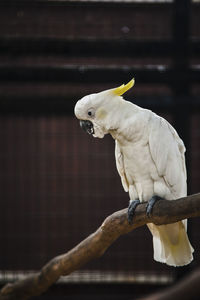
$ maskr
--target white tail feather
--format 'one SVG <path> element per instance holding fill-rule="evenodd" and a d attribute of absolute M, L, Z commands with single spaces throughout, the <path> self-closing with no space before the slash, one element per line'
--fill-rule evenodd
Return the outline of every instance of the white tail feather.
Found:
<path fill-rule="evenodd" d="M 181 266 L 189 264 L 193 260 L 193 256 L 192 254 L 194 250 L 191 245 L 188 238 L 186 230 L 187 225 L 185 220 L 172 224 L 157 226 L 153 224 L 149 224 L 147 225 L 151 232 L 153 236 L 154 259 L 159 262 L 165 263 L 171 266 Z"/>

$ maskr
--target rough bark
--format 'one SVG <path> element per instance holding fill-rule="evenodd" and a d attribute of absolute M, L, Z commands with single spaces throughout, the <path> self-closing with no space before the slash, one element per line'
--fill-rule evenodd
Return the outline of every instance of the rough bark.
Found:
<path fill-rule="evenodd" d="M 24 300 L 39 295 L 45 291 L 54 283 L 58 280 L 60 276 L 67 275 L 78 269 L 92 259 L 102 256 L 108 247 L 120 236 L 127 233 L 140 226 L 150 223 L 158 225 L 173 223 L 183 219 L 200 216 L 200 193 L 171 201 L 161 200 L 155 204 L 151 217 L 146 217 L 146 202 L 138 206 L 135 212 L 133 223 L 130 225 L 127 220 L 127 208 L 116 212 L 106 218 L 102 224 L 98 229 L 70 251 L 62 255 L 56 257 L 51 260 L 37 273 L 26 278 L 4 286 L 0 292 L 0 300 L 8 300 L 12 299 Z"/>

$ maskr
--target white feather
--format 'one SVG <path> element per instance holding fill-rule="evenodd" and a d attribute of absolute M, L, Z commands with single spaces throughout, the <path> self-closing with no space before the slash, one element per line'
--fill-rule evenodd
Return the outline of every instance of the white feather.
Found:
<path fill-rule="evenodd" d="M 164 119 L 149 111 L 143 110 L 143 117 L 145 112 L 148 122 L 145 127 L 142 134 L 142 138 L 134 141 L 134 137 L 130 142 L 129 146 L 125 140 L 124 144 L 120 138 L 121 149 L 116 150 L 120 155 L 121 164 L 119 173 L 121 177 L 123 186 L 126 181 L 128 186 L 131 200 L 140 199 L 140 201 L 148 201 L 154 194 L 170 200 L 185 196 L 187 191 L 186 178 L 185 158 L 184 156 L 185 148 L 183 143 L 172 126 Z M 186 232 L 187 228 L 187 219 L 173 224 L 158 226 L 151 224 L 147 224 L 153 236 L 154 260 L 173 266 L 182 266 L 190 263 L 193 258 L 193 249 L 190 243 Z M 141 122 L 140 116 L 138 116 L 138 122 Z M 131 125 L 135 128 L 139 128 L 134 124 Z M 116 142 L 116 147 L 119 148 L 119 146 Z M 138 131 L 135 136 L 139 136 Z"/>
<path fill-rule="evenodd" d="M 185 149 L 184 145 L 173 127 L 165 120 L 149 110 L 143 109 L 129 102 L 123 100 L 123 98 L 113 94 L 113 90 L 109 90 L 87 96 L 76 103 L 75 110 L 75 114 L 79 119 L 90 120 L 93 124 L 95 133 L 94 137 L 102 137 L 109 132 L 115 140 L 115 151 L 116 165 L 125 191 L 128 192 L 131 200 L 149 201 L 153 195 L 157 195 L 163 198 L 171 200 L 185 196 L 187 192 L 185 157 L 184 158 Z M 187 220 L 172 224 L 159 226 L 152 224 L 147 224 L 153 236 L 154 260 L 173 266 L 181 266 L 190 263 L 193 258 L 193 249 L 190 243 L 186 232 L 187 228 Z M 88 118 L 87 111 L 91 108 L 95 112 L 92 118 Z"/>

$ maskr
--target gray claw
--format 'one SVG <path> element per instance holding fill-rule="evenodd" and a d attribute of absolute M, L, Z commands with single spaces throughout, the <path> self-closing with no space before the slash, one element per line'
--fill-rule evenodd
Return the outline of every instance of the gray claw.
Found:
<path fill-rule="evenodd" d="M 154 196 L 149 200 L 147 205 L 146 214 L 149 218 L 151 217 L 153 208 L 156 202 L 162 200 L 162 198 L 158 196 L 154 195 L 156 196 Z"/>
<path fill-rule="evenodd" d="M 136 207 L 140 204 L 140 201 L 138 200 L 133 200 L 131 201 L 130 201 L 128 209 L 128 220 L 129 224 L 132 224 L 133 222 L 133 218 L 135 211 Z"/>

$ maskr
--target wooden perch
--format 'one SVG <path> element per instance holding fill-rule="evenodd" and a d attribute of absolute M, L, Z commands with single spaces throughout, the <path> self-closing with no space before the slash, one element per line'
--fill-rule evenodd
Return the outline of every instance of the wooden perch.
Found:
<path fill-rule="evenodd" d="M 62 276 L 67 275 L 83 266 L 92 259 L 102 256 L 108 247 L 120 236 L 129 232 L 138 227 L 148 223 L 152 223 L 159 225 L 173 223 L 187 218 L 200 216 L 200 193 L 189 196 L 172 201 L 162 200 L 155 204 L 152 215 L 150 218 L 146 216 L 146 202 L 137 207 L 132 225 L 129 224 L 127 220 L 127 208 L 114 213 L 105 219 L 102 225 L 96 231 L 67 253 L 54 258 L 50 261 L 37 273 L 26 278 L 4 286 L 0 292 L 0 300 L 5 300 L 16 299 L 20 300 L 29 299 L 30 297 L 39 295 L 45 291 Z"/>

